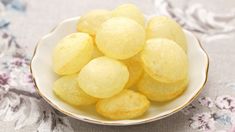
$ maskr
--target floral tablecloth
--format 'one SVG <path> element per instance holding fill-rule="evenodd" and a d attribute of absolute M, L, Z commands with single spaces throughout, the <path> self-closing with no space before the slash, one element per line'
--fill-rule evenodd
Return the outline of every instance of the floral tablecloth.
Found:
<path fill-rule="evenodd" d="M 101 0 L 97 1 L 87 0 L 17 0 L 0 0 L 0 132 L 9 132 L 13 131 L 26 132 L 36 131 L 41 132 L 71 132 L 76 131 L 83 132 L 97 132 L 101 131 L 116 132 L 120 131 L 125 132 L 129 132 L 133 131 L 138 132 L 144 131 L 149 132 L 157 131 L 162 132 L 188 132 L 192 131 L 223 132 L 235 132 L 235 0 L 207 0 L 190 1 L 186 0 L 169 1 L 159 0 L 142 0 L 137 1 L 131 0 Z M 97 8 L 104 8 L 111 9 L 120 4 L 130 2 L 138 6 L 148 15 L 154 14 L 171 16 L 176 20 L 185 28 L 195 33 L 200 39 L 210 58 L 210 65 L 208 82 L 199 97 L 183 110 L 171 116 L 161 120 L 146 124 L 134 126 L 120 127 L 100 126 L 79 121 L 66 116 L 54 109 L 41 98 L 36 92 L 29 69 L 29 65 L 33 50 L 37 40 L 52 29 L 52 27 L 62 20 L 71 17 L 78 16 L 89 10 Z"/>

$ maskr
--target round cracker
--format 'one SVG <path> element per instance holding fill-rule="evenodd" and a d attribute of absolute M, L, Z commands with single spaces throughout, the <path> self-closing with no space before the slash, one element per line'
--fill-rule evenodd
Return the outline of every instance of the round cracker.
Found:
<path fill-rule="evenodd" d="M 188 79 L 186 79 L 173 83 L 165 83 L 157 81 L 152 78 L 151 78 L 146 72 L 140 80 L 137 86 L 139 91 L 145 95 L 149 99 L 153 101 L 162 102 L 171 100 L 179 96 L 186 88 L 188 83 Z"/>
<path fill-rule="evenodd" d="M 127 17 L 134 20 L 138 23 L 144 27 L 145 23 L 144 15 L 142 13 L 139 8 L 132 4 L 124 4 L 117 7 L 117 8 L 112 11 L 112 15 L 118 17 Z"/>
<path fill-rule="evenodd" d="M 77 81 L 76 79 L 77 75 L 76 74 L 72 75 L 64 76 L 55 81 L 55 82 L 53 86 L 53 90 L 56 95 L 61 99 L 69 104 L 76 106 L 87 105 L 94 104 L 97 100 L 97 98 L 95 98 L 86 94 L 79 86 Z"/>
<path fill-rule="evenodd" d="M 78 76 L 78 81 L 80 86 L 88 95 L 93 96 L 99 98 L 107 98 L 119 93 L 124 87 L 125 86 L 127 82 L 129 77 L 129 73 L 127 68 L 125 65 L 118 61 L 114 59 L 107 57 L 102 56 L 104 57 L 99 57 L 92 60 L 86 65 L 83 67 Z"/>
<path fill-rule="evenodd" d="M 114 17 L 104 22 L 101 27 L 98 31 L 96 37 L 96 42 L 98 49 L 102 52 L 107 56 L 117 59 L 127 59 L 135 55 L 143 49 L 145 42 L 145 31 L 142 26 L 138 24 L 138 23 L 131 19 L 123 17 Z"/>
<path fill-rule="evenodd" d="M 82 16 L 81 17 L 78 22 L 77 27 L 77 31 L 81 32 L 85 32 L 91 34 L 89 35 L 95 36 L 95 35 L 97 31 L 100 27 L 103 22 L 111 18 L 112 17 L 112 13 L 110 11 L 101 9 L 96 9 L 98 10 L 93 10 L 89 12 Z"/>
<path fill-rule="evenodd" d="M 61 40 L 59 42 L 56 46 L 53 52 L 53 58 L 52 56 L 53 62 L 53 69 L 57 74 L 61 75 L 65 75 L 72 74 L 77 72 L 86 64 L 90 61 L 92 57 L 93 48 L 93 42 L 91 37 L 86 33 L 81 33 L 77 32 L 79 33 L 73 33 L 68 35 Z"/>
<path fill-rule="evenodd" d="M 188 76 L 188 59 L 186 54 L 180 46 L 173 41 L 172 40 L 164 39 L 152 39 L 147 41 L 146 47 L 144 49 L 141 54 L 141 58 L 143 63 L 144 70 L 153 78 L 159 81 L 168 83 L 175 82 L 182 80 Z"/>
<path fill-rule="evenodd" d="M 145 96 L 139 93 L 135 92 L 134 91 L 125 89 L 120 93 L 119 94 L 112 97 L 111 98 L 103 99 L 97 102 L 96 107 L 97 112 L 101 115 L 107 118 L 115 120 L 119 120 L 130 119 L 135 118 L 142 115 L 148 110 L 150 103 Z"/>
<path fill-rule="evenodd" d="M 180 25 L 172 19 L 168 17 L 162 16 L 157 16 L 150 19 L 147 25 L 146 32 L 147 39 L 158 38 L 166 38 L 174 41 L 181 46 L 184 50 L 185 51 L 187 51 L 187 43 L 185 35 Z"/>

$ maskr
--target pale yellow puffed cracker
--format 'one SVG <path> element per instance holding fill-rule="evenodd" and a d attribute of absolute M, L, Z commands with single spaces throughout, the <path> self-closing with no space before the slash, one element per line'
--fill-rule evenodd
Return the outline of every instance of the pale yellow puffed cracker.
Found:
<path fill-rule="evenodd" d="M 142 115 L 148 110 L 150 103 L 147 98 L 143 95 L 134 91 L 125 89 L 120 93 L 119 94 L 112 97 L 111 98 L 103 99 L 97 102 L 96 107 L 97 112 L 101 115 L 107 118 L 115 120 L 121 120 L 130 119 L 138 117 Z"/>
<path fill-rule="evenodd" d="M 117 7 L 117 8 L 112 11 L 113 16 L 117 16 L 116 17 L 118 16 L 127 17 L 134 20 L 144 27 L 145 23 L 144 15 L 142 13 L 139 8 L 132 4 L 124 4 Z"/>
<path fill-rule="evenodd" d="M 146 46 L 142 52 L 141 54 L 141 58 L 143 63 L 144 70 L 153 78 L 159 81 L 168 83 L 177 82 L 177 81 L 185 79 L 188 75 L 188 59 L 186 54 L 180 46 L 173 41 L 172 40 L 164 39 L 151 39 L 147 41 Z"/>
<path fill-rule="evenodd" d="M 129 77 L 129 73 L 127 67 L 123 64 L 117 60 L 108 57 L 102 56 L 104 57 L 99 57 L 92 60 L 86 65 L 83 67 L 79 74 L 78 79 L 79 84 L 82 89 L 88 94 L 95 97 L 100 98 L 107 98 L 119 93 L 124 87 L 127 82 Z"/>
<path fill-rule="evenodd" d="M 188 79 L 187 78 L 183 80 L 173 83 L 165 83 L 157 81 L 152 78 L 151 78 L 146 72 L 140 80 L 137 86 L 139 91 L 145 95 L 148 98 L 153 101 L 162 102 L 171 100 L 179 96 L 186 88 L 188 83 Z"/>
<path fill-rule="evenodd" d="M 64 76 L 55 81 L 54 85 L 53 86 L 53 90 L 56 95 L 61 99 L 69 104 L 76 106 L 87 105 L 94 104 L 98 99 L 88 95 L 80 88 L 76 79 L 77 75 L 75 74 L 73 75 Z"/>
<path fill-rule="evenodd" d="M 93 47 L 93 42 L 91 37 L 86 33 L 73 33 L 68 35 L 61 40 L 59 42 L 56 46 L 53 52 L 52 58 L 53 60 L 53 69 L 57 74 L 62 75 L 66 75 L 75 73 L 79 71 L 85 64 L 89 62 L 89 61 L 92 57 Z"/>
<path fill-rule="evenodd" d="M 145 42 L 145 31 L 142 26 L 133 20 L 125 17 L 115 17 L 106 21 L 102 24 L 100 29 L 97 31 L 96 38 L 96 43 L 99 50 L 107 56 L 118 59 L 127 59 L 135 55 L 143 49 Z"/>
<path fill-rule="evenodd" d="M 135 56 L 129 59 L 123 61 L 126 66 L 127 66 L 129 73 L 129 79 L 125 87 L 125 88 L 129 88 L 133 86 L 140 78 L 143 72 L 143 68 L 141 63 L 140 56 L 138 55 Z"/>
<path fill-rule="evenodd" d="M 90 35 L 95 36 L 96 32 L 99 28 L 103 22 L 111 18 L 112 17 L 112 13 L 110 11 L 101 9 L 97 9 L 99 10 L 93 10 L 82 16 L 81 17 L 78 22 L 77 27 L 77 31 L 89 33 Z"/>
<path fill-rule="evenodd" d="M 168 17 L 162 16 L 157 16 L 150 19 L 147 25 L 146 32 L 147 39 L 158 38 L 166 38 L 174 41 L 181 46 L 184 50 L 185 51 L 187 51 L 187 43 L 185 35 L 182 29 L 179 24 L 172 19 Z"/>

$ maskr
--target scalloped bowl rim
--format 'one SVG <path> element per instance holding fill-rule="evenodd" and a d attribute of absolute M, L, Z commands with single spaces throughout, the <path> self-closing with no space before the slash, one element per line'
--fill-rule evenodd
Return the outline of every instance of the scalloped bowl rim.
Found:
<path fill-rule="evenodd" d="M 206 83 L 208 76 L 209 62 L 209 58 L 207 54 L 203 48 L 202 47 L 200 42 L 196 37 L 195 35 L 194 35 L 190 32 L 186 30 L 183 31 L 187 34 L 191 34 L 194 38 L 195 37 L 202 53 L 205 55 L 202 55 L 206 58 L 206 62 L 204 62 L 206 66 L 203 73 L 205 74 L 205 77 L 203 79 L 203 83 L 201 84 L 199 89 L 195 92 L 194 96 L 193 96 L 183 104 L 171 110 L 169 110 L 160 116 L 158 115 L 144 119 L 134 120 L 136 119 L 128 120 L 113 121 L 109 120 L 105 121 L 92 118 L 91 118 L 87 116 L 80 115 L 64 110 L 64 108 L 63 108 L 57 104 L 53 103 L 41 90 L 39 86 L 38 88 L 37 78 L 34 74 L 34 72 L 35 72 L 33 68 L 34 64 L 34 61 L 38 53 L 38 51 L 39 47 L 43 44 L 42 41 L 52 36 L 57 33 L 58 28 L 65 24 L 70 22 L 72 21 L 76 21 L 81 17 L 73 17 L 75 18 L 70 18 L 63 21 L 56 26 L 51 32 L 44 36 L 40 39 L 36 46 L 31 60 L 30 67 L 31 75 L 32 73 L 34 84 L 35 82 L 36 89 L 39 95 L 47 102 L 53 107 L 66 115 L 67 115 L 76 119 L 87 122 L 97 124 L 105 125 L 120 126 L 133 125 L 146 123 L 158 120 L 169 116 L 179 111 L 188 105 L 199 95 Z"/>

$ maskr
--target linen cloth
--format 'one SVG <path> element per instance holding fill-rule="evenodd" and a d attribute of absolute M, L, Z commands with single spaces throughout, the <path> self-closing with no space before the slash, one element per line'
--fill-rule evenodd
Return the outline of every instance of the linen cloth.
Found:
<path fill-rule="evenodd" d="M 235 0 L 200 0 L 196 1 L 186 0 L 169 1 L 157 0 L 82 0 L 0 0 L 0 132 L 30 132 L 34 131 L 43 132 L 101 132 L 105 131 L 110 132 L 143 132 L 195 132 L 199 131 L 220 132 L 235 132 Z M 90 10 L 99 8 L 110 9 L 124 3 L 131 3 L 135 4 L 147 15 L 164 15 L 172 17 L 181 24 L 184 28 L 193 32 L 198 36 L 209 56 L 210 60 L 210 64 L 208 81 L 204 89 L 199 96 L 191 104 L 181 111 L 171 116 L 158 121 L 141 125 L 121 127 L 116 127 L 96 125 L 87 123 L 73 119 L 62 114 L 54 109 L 48 104 L 36 93 L 29 69 L 30 60 L 35 46 L 37 42 L 42 36 L 46 34 L 57 24 L 64 19 L 81 15 Z"/>

